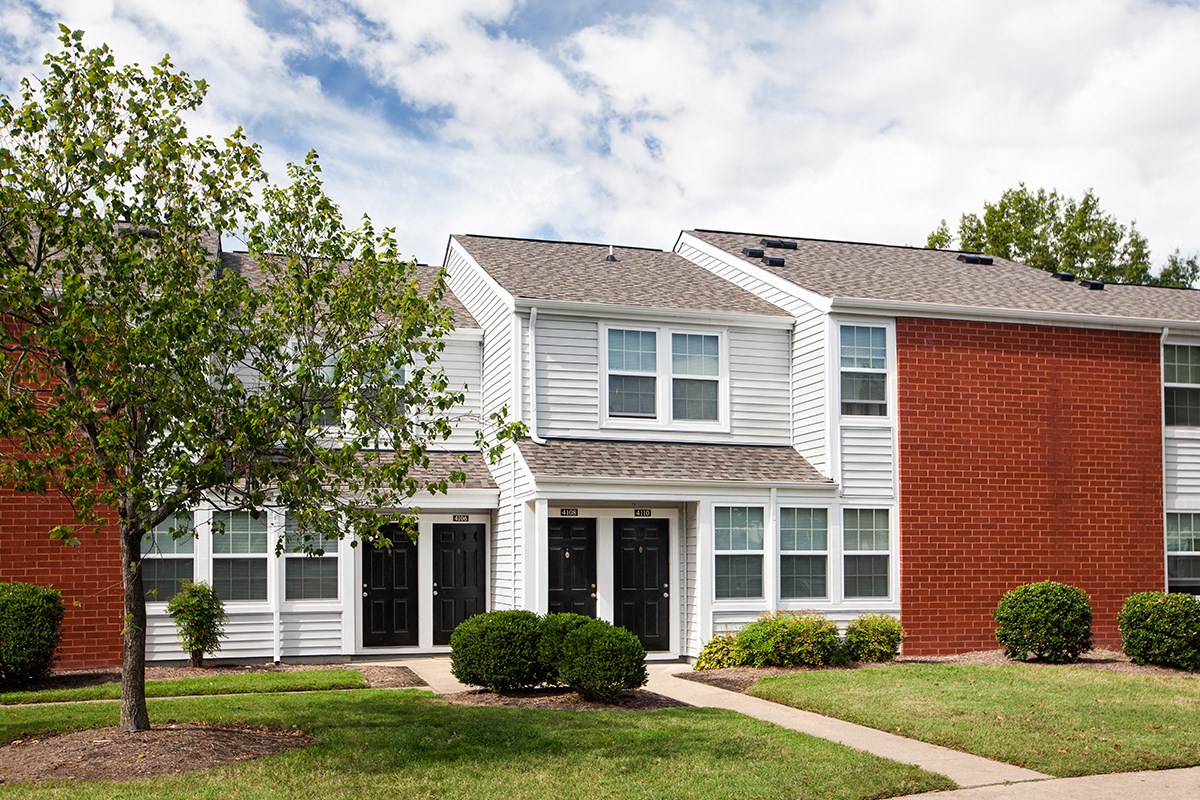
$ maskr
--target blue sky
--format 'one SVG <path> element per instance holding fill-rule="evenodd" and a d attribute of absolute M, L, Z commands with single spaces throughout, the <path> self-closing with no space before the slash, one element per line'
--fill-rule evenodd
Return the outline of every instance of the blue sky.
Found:
<path fill-rule="evenodd" d="M 220 135 L 241 123 L 262 146 L 272 174 L 316 148 L 331 192 L 351 220 L 363 212 L 396 229 L 403 249 L 428 262 L 439 262 L 450 233 L 544 236 L 669 248 L 681 228 L 703 227 L 918 245 L 939 220 L 973 210 L 1019 182 L 1078 195 L 1090 187 L 1123 222 L 1135 218 L 1161 261 L 1171 249 L 1200 250 L 1200 106 L 1199 11 L 1196 3 L 1135 0 L 1017 0 L 965 3 L 949 0 L 738 1 L 642 2 L 323 0 L 9 0 L 0 7 L 0 91 L 10 92 L 54 45 L 57 21 L 85 30 L 91 43 L 108 42 L 122 60 L 151 63 L 168 51 L 179 65 L 212 86 L 195 128 Z"/>

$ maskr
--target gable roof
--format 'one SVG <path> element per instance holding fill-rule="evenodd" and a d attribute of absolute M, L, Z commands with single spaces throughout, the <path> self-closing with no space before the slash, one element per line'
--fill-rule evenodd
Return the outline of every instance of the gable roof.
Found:
<path fill-rule="evenodd" d="M 1078 282 L 1058 281 L 1045 271 L 996 257 L 991 265 L 969 264 L 957 259 L 961 252 L 932 249 L 706 230 L 700 229 L 685 233 L 805 289 L 831 299 L 875 301 L 882 305 L 928 304 L 984 310 L 1028 312 L 1051 315 L 1089 316 L 1143 320 L 1150 324 L 1173 322 L 1200 323 L 1200 291 L 1115 284 L 1106 284 L 1102 291 L 1090 290 Z M 784 257 L 783 266 L 769 266 L 742 253 L 744 247 L 762 247 L 763 238 L 787 238 L 796 242 L 796 249 L 764 248 L 765 254 Z"/>
<path fill-rule="evenodd" d="M 263 279 L 261 267 L 254 258 L 244 251 L 222 251 L 220 254 L 222 267 L 236 271 L 252 283 L 260 283 Z M 443 297 L 442 304 L 451 310 L 455 327 L 477 329 L 481 327 L 457 296 L 456 297 L 447 285 Z M 431 286 L 437 275 L 438 268 L 418 263 L 415 272 L 419 285 L 423 287 Z"/>
<path fill-rule="evenodd" d="M 569 439 L 552 439 L 542 446 L 526 438 L 517 444 L 535 479 L 619 480 L 628 482 L 675 481 L 750 483 L 780 485 L 834 485 L 793 448 L 786 446 L 732 445 Z"/>
<path fill-rule="evenodd" d="M 783 309 L 744 290 L 672 252 L 645 248 L 613 247 L 616 262 L 607 261 L 609 245 L 465 235 L 452 236 L 496 282 L 514 297 L 534 300 L 591 303 L 714 312 L 734 312 L 780 317 L 790 316 Z"/>

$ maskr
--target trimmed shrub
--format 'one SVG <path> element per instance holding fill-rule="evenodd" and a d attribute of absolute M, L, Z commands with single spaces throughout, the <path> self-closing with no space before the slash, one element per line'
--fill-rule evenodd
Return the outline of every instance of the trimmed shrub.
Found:
<path fill-rule="evenodd" d="M 61 626 L 64 610 L 60 592 L 51 588 L 25 583 L 2 583 L 0 587 L 0 687 L 14 687 L 46 677 L 52 669 L 61 637 Z"/>
<path fill-rule="evenodd" d="M 464 684 L 483 687 L 495 692 L 505 693 L 530 689 L 543 683 L 548 677 L 544 664 L 539 656 L 540 618 L 535 612 L 521 610 L 499 610 L 472 616 L 457 626 L 451 636 L 451 673 Z"/>
<path fill-rule="evenodd" d="M 997 623 L 996 636 L 1008 658 L 1024 660 L 1031 656 L 1052 663 L 1066 663 L 1077 661 L 1080 654 L 1092 649 L 1091 623 L 1092 617 L 1088 594 L 1082 588 L 1051 581 L 1045 581 L 1016 587 L 1003 596 L 993 615 Z"/>
<path fill-rule="evenodd" d="M 847 626 L 844 642 L 845 654 L 849 660 L 861 662 L 881 662 L 893 660 L 899 652 L 900 646 L 904 636 L 904 630 L 899 620 L 887 614 L 868 613 L 860 616 Z"/>
<path fill-rule="evenodd" d="M 1178 668 L 1193 671 L 1200 670 L 1200 598 L 1187 594 L 1152 592 L 1133 593 L 1126 599 L 1118 616 L 1123 651 L 1137 664 L 1151 664 Z"/>
<path fill-rule="evenodd" d="M 705 670 L 720 669 L 729 667 L 742 666 L 738 659 L 738 655 L 735 636 L 731 634 L 716 635 L 702 649 L 693 668 L 695 670 Z"/>
<path fill-rule="evenodd" d="M 647 682 L 647 673 L 644 661 L 646 654 L 645 649 L 634 634 L 623 628 L 613 626 L 602 620 L 589 619 L 586 623 L 569 632 L 563 640 L 559 677 L 561 681 L 587 699 L 608 703 L 615 703 L 622 691 L 640 688 Z"/>
<path fill-rule="evenodd" d="M 841 661 L 841 648 L 836 624 L 819 614 L 810 612 L 775 612 L 763 616 L 743 628 L 736 636 L 733 655 L 739 664 L 758 667 L 771 666 L 823 666 Z"/>
<path fill-rule="evenodd" d="M 204 582 L 194 583 L 185 581 L 167 603 L 167 613 L 176 625 L 178 637 L 182 647 L 189 654 L 192 667 L 202 667 L 205 654 L 216 653 L 223 635 L 226 616 L 223 603 L 213 588 Z"/>
<path fill-rule="evenodd" d="M 559 677 L 562 655 L 563 642 L 570 632 L 593 621 L 595 618 L 568 612 L 551 612 L 541 619 L 538 652 L 547 680 L 551 682 L 560 682 Z"/>

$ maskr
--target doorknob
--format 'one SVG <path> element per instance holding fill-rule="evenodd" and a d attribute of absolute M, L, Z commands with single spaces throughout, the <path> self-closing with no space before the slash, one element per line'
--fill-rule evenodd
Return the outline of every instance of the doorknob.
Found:
<path fill-rule="evenodd" d="M 594 600 L 597 596 L 598 595 L 594 592 L 590 594 L 590 597 Z"/>
<path fill-rule="evenodd" d="M 361 594 L 365 597 L 367 597 L 368 596 L 368 592 L 365 591 Z"/>
<path fill-rule="evenodd" d="M 669 593 L 667 592 L 663 592 L 663 596 L 664 598 L 669 597 Z"/>
<path fill-rule="evenodd" d="M 435 590 L 432 592 L 433 596 L 437 596 L 438 595 L 438 591 Z"/>

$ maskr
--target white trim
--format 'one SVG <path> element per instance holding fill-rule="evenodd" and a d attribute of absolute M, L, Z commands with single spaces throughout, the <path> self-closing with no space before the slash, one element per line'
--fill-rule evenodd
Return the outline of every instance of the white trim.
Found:
<path fill-rule="evenodd" d="M 680 245 L 685 243 L 708 256 L 715 258 L 735 269 L 774 288 L 791 296 L 795 299 L 825 313 L 829 313 L 831 306 L 831 298 L 804 288 L 764 268 L 699 239 L 685 231 L 681 231 L 673 251 L 678 252 Z"/>
<path fill-rule="evenodd" d="M 478 273 L 481 278 L 494 295 L 502 301 L 508 311 L 512 312 L 515 304 L 514 297 L 497 282 L 473 257 L 452 234 L 448 240 L 446 255 L 444 261 L 445 265 L 451 263 L 451 252 L 457 254 L 463 262 Z"/>
<path fill-rule="evenodd" d="M 698 310 L 577 301 L 565 301 L 525 298 L 515 298 L 515 309 L 523 312 L 535 305 L 544 313 L 602 319 L 617 317 L 645 323 L 661 324 L 665 321 L 684 324 L 723 324 L 738 327 L 790 329 L 795 318 L 789 314 L 771 315 L 715 310 Z"/>

